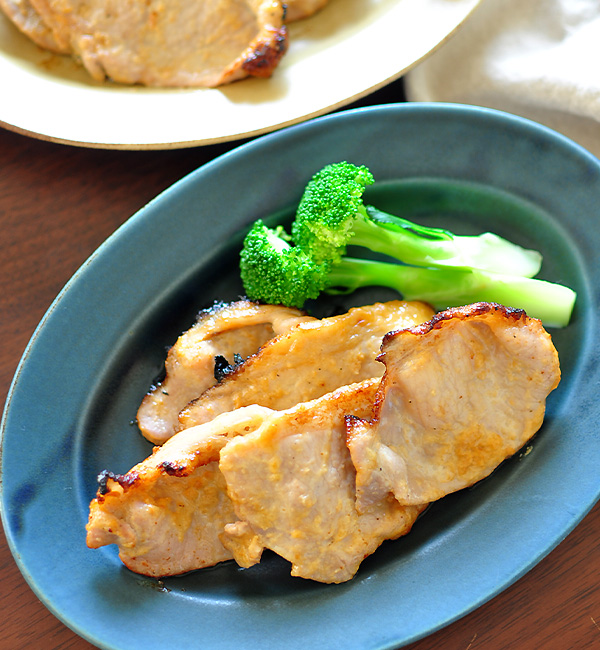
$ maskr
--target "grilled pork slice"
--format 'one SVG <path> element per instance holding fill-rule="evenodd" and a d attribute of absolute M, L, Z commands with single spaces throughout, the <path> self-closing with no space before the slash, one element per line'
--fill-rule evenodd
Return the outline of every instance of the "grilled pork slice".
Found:
<path fill-rule="evenodd" d="M 392 498 L 385 497 L 366 513 L 358 514 L 355 505 L 355 472 L 345 440 L 344 415 L 366 409 L 370 412 L 378 380 L 374 379 L 361 384 L 343 387 L 315 401 L 302 404 L 269 419 L 259 429 L 229 442 L 221 451 L 220 465 L 239 521 L 226 525 L 221 539 L 241 566 L 248 567 L 260 561 L 263 548 L 269 548 L 292 563 L 292 575 L 327 583 L 338 583 L 351 579 L 364 558 L 373 552 L 384 540 L 396 538 L 408 532 L 424 506 L 402 506 Z"/>
<path fill-rule="evenodd" d="M 118 545 L 120 558 L 127 567 L 138 573 L 156 577 L 178 574 L 212 565 L 232 558 L 232 553 L 219 541 L 226 525 L 238 521 L 218 461 L 222 450 L 235 436 L 246 435 L 261 427 L 285 429 L 304 419 L 310 419 L 312 413 L 326 423 L 327 412 L 331 411 L 336 428 L 343 429 L 343 412 L 367 417 L 371 413 L 373 397 L 379 380 L 373 379 L 351 387 L 347 387 L 313 404 L 299 405 L 287 412 L 279 412 L 255 405 L 223 414 L 209 423 L 180 432 L 154 451 L 151 456 L 124 475 L 116 475 L 106 472 L 100 475 L 100 488 L 96 497 L 91 503 L 87 531 L 87 544 L 91 549 L 114 543 Z"/>
<path fill-rule="evenodd" d="M 0 0 L 0 8 L 19 30 L 29 37 L 33 42 L 43 48 L 60 53 L 68 53 L 68 48 L 64 49 L 56 40 L 51 30 L 35 9 L 29 0 Z"/>
<path fill-rule="evenodd" d="M 220 356 L 233 363 L 234 355 L 246 357 L 254 353 L 271 338 L 301 323 L 316 320 L 295 309 L 270 305 L 263 305 L 243 300 L 226 304 L 219 304 L 201 313 L 196 324 L 180 336 L 168 353 L 165 364 L 166 372 L 165 379 L 151 390 L 141 403 L 137 413 L 137 421 L 142 434 L 154 444 L 163 444 L 177 429 L 179 412 L 191 401 L 216 382 L 214 373 L 215 357 Z"/>
<path fill-rule="evenodd" d="M 179 0 L 149 0 L 145 3 L 126 0 L 31 0 L 33 7 L 52 30 L 54 39 L 61 47 L 71 51 L 82 63 L 94 79 L 101 81 L 108 79 L 120 83 L 167 87 L 213 87 L 250 76 L 266 77 L 271 75 L 286 51 L 288 41 L 287 30 L 283 23 L 284 7 L 280 0 L 210 0 L 186 2 Z"/>
<path fill-rule="evenodd" d="M 287 9 L 286 14 L 286 22 L 291 22 L 306 18 L 314 14 L 323 8 L 327 4 L 329 0 L 286 0 Z"/>
<path fill-rule="evenodd" d="M 233 557 L 218 538 L 227 523 L 235 522 L 237 518 L 227 494 L 225 482 L 218 465 L 220 450 L 231 437 L 249 432 L 261 425 L 270 412 L 262 407 L 249 407 L 223 416 L 206 425 L 184 431 L 154 450 L 151 456 L 124 475 L 115 475 L 106 471 L 100 475 L 100 486 L 96 498 L 91 502 L 87 531 L 87 544 L 91 549 L 110 544 L 118 544 L 120 557 L 124 564 L 134 572 L 155 577 L 178 574 L 215 564 Z"/>
<path fill-rule="evenodd" d="M 218 414 L 255 403 L 277 410 L 287 409 L 295 404 L 317 398 L 339 387 L 383 374 L 384 366 L 376 361 L 383 336 L 392 329 L 412 326 L 428 320 L 433 313 L 429 306 L 419 302 L 392 301 L 353 309 L 342 315 L 303 323 L 266 343 L 257 354 L 250 357 L 220 383 L 210 388 L 181 412 L 179 419 L 181 429 L 209 421 Z"/>
<path fill-rule="evenodd" d="M 542 425 L 547 395 L 559 384 L 560 374 L 558 355 L 550 337 L 538 320 L 530 318 L 523 312 L 487 302 L 443 311 L 425 324 L 385 335 L 380 358 L 386 367 L 377 398 L 375 417 L 370 421 L 348 418 L 348 444 L 357 473 L 357 502 L 360 509 L 376 504 L 390 493 L 403 505 L 424 503 L 471 485 L 490 474 L 501 462 L 521 448 Z"/>

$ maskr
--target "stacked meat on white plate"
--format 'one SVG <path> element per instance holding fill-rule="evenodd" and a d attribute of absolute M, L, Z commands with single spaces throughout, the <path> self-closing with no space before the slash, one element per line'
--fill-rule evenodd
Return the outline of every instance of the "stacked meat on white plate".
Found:
<path fill-rule="evenodd" d="M 19 29 L 38 45 L 53 52 L 72 56 L 81 63 L 95 80 L 160 87 L 214 87 L 251 76 L 270 77 L 288 48 L 287 22 L 308 17 L 324 6 L 328 0 L 157 0 L 142 2 L 131 0 L 0 0 L 0 7 Z"/>

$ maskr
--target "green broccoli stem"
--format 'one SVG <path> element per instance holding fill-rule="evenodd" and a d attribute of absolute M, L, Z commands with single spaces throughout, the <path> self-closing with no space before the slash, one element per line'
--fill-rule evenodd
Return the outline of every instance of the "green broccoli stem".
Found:
<path fill-rule="evenodd" d="M 529 277 L 535 276 L 540 270 L 542 258 L 539 252 L 525 249 L 492 233 L 486 233 L 476 236 L 466 236 L 456 235 L 446 230 L 422 227 L 404 219 L 390 215 L 370 206 L 361 206 L 352 226 L 353 235 L 347 243 L 351 245 L 360 246 L 396 259 L 404 263 L 427 267 L 434 266 L 465 268 L 474 268 L 486 271 Z"/>
<path fill-rule="evenodd" d="M 429 303 L 436 310 L 477 302 L 495 302 L 510 307 L 523 309 L 528 315 L 539 319 L 548 327 L 565 327 L 570 319 L 576 296 L 575 292 L 564 286 L 546 281 L 471 269 L 439 268 L 433 269 L 344 257 L 341 261 L 333 265 L 329 274 L 327 293 L 349 293 L 361 287 L 372 286 L 382 286 L 394 289 L 400 293 L 405 300 L 419 300 Z"/>

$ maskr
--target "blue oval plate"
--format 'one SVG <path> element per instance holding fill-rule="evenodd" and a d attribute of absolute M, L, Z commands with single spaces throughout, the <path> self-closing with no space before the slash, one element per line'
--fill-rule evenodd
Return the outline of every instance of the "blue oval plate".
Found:
<path fill-rule="evenodd" d="M 137 213 L 97 250 L 62 291 L 38 327 L 16 373 L 2 421 L 2 516 L 9 543 L 27 581 L 50 610 L 73 630 L 101 648 L 161 649 L 175 640 L 178 646 L 216 649 L 395 648 L 427 635 L 479 606 L 522 576 L 574 528 L 600 496 L 600 443 L 597 436 L 600 338 L 597 334 L 598 297 L 591 288 L 600 282 L 597 207 L 600 203 L 600 166 L 597 160 L 572 142 L 534 123 L 494 111 L 453 105 L 403 104 L 348 111 L 309 122 L 250 142 L 190 174 Z M 162 367 L 165 347 L 193 322 L 196 311 L 216 300 L 235 299 L 242 291 L 237 270 L 237 256 L 244 229 L 257 217 L 288 215 L 311 174 L 327 163 L 344 159 L 370 166 L 378 182 L 368 199 L 380 207 L 467 234 L 489 229 L 545 254 L 541 277 L 569 285 L 579 293 L 570 327 L 552 332 L 562 362 L 563 380 L 549 400 L 545 424 L 526 450 L 503 464 L 488 480 L 434 504 L 404 539 L 386 543 L 364 562 L 352 582 L 331 586 L 290 578 L 288 563 L 271 554 L 253 569 L 241 570 L 232 562 L 161 582 L 136 575 L 122 567 L 114 547 L 87 550 L 84 527 L 97 473 L 105 468 L 124 473 L 152 449 L 131 424 L 142 396 Z M 343 306 L 385 298 L 375 289 L 351 297 Z M 325 300 L 322 310 L 335 306 Z"/>

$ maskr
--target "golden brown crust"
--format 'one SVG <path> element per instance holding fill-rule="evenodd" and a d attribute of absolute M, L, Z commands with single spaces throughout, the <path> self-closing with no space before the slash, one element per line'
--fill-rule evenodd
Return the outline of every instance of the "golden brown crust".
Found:
<path fill-rule="evenodd" d="M 95 80 L 160 87 L 215 87 L 253 75 L 265 77 L 271 75 L 287 49 L 287 30 L 284 24 L 284 6 L 281 0 L 205 0 L 200 3 L 187 3 L 176 0 L 137 2 L 130 0 L 31 0 L 58 45 L 78 59 Z"/>
<path fill-rule="evenodd" d="M 209 388 L 181 411 L 179 418 L 181 429 L 208 421 L 217 414 L 254 403 L 278 410 L 289 408 L 297 403 L 314 399 L 341 386 L 383 374 L 383 366 L 376 359 L 384 334 L 391 329 L 423 322 L 432 316 L 433 312 L 429 306 L 419 302 L 391 301 L 350 309 L 347 313 L 300 324 L 263 345 L 260 350 L 241 364 L 220 383 Z"/>
<path fill-rule="evenodd" d="M 299 323 L 315 320 L 299 310 L 281 306 L 263 305 L 245 300 L 230 303 L 220 303 L 200 313 L 197 322 L 179 337 L 168 353 L 165 362 L 165 377 L 152 388 L 142 401 L 137 413 L 137 422 L 142 435 L 155 444 L 161 444 L 171 437 L 179 427 L 178 416 L 180 411 L 192 400 L 216 383 L 215 372 L 215 358 L 225 358 L 230 364 L 237 354 L 246 359 L 274 336 L 286 331 Z"/>
<path fill-rule="evenodd" d="M 282 26 L 276 29 L 269 40 L 253 45 L 250 52 L 245 53 L 242 65 L 242 69 L 250 75 L 263 78 L 270 77 L 279 63 L 281 59 L 288 49 L 288 35 L 286 26 Z"/>
<path fill-rule="evenodd" d="M 124 475 L 105 472 L 100 474 L 98 494 L 90 503 L 86 542 L 91 549 L 113 543 L 119 547 L 119 555 L 124 564 L 133 571 L 146 575 L 157 576 L 174 575 L 215 564 L 233 557 L 218 539 L 225 525 L 236 520 L 224 480 L 218 466 L 219 452 L 232 436 L 244 435 L 262 424 L 268 413 L 263 409 L 250 407 L 235 413 L 227 414 L 199 430 L 190 429 L 172 438 Z"/>
<path fill-rule="evenodd" d="M 387 333 L 378 359 L 387 366 L 375 401 L 374 416 L 371 421 L 347 419 L 347 440 L 357 472 L 358 507 L 363 508 L 390 492 L 403 504 L 430 502 L 479 481 L 520 448 L 537 432 L 543 422 L 546 397 L 560 382 L 560 368 L 557 351 L 540 320 L 528 317 L 523 310 L 508 308 L 495 303 L 477 303 L 443 311 L 421 325 Z"/>
<path fill-rule="evenodd" d="M 445 321 L 449 321 L 453 319 L 467 319 L 486 314 L 499 313 L 506 317 L 516 321 L 528 318 L 524 310 L 505 306 L 497 303 L 487 302 L 480 302 L 467 305 L 447 309 L 437 313 L 429 320 L 413 327 L 405 328 L 402 331 L 421 336 L 426 334 L 433 329 L 439 329 Z M 387 332 L 383 340 L 383 345 L 386 345 L 386 339 L 391 339 L 396 335 L 399 330 Z"/>

